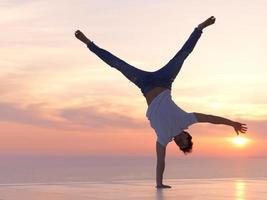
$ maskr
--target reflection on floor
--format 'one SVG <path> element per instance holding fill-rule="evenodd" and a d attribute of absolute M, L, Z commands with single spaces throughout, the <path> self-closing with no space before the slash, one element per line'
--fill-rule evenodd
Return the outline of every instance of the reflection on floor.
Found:
<path fill-rule="evenodd" d="M 165 181 L 166 184 L 170 184 L 173 188 L 169 189 L 165 189 L 157 190 L 154 186 L 154 181 L 150 180 L 120 181 L 98 182 L 76 182 L 60 183 L 16 184 L 4 184 L 0 185 L 0 200 L 82 200 L 116 200 L 134 200 L 138 199 L 143 200 L 221 200 L 267 200 L 267 191 L 266 187 L 267 183 L 266 179 L 255 180 L 253 179 L 248 180 L 230 179 L 177 179 L 179 180 L 170 179 Z"/>

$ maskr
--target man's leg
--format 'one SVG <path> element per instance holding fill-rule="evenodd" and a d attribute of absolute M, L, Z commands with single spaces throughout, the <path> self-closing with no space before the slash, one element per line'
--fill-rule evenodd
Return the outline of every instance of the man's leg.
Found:
<path fill-rule="evenodd" d="M 169 80 L 173 81 L 179 72 L 182 66 L 184 61 L 187 57 L 193 50 L 201 35 L 203 29 L 212 24 L 215 22 L 215 18 L 212 16 L 200 24 L 199 24 L 197 28 L 195 28 L 189 38 L 178 52 L 166 65 L 157 71 L 155 73 L 159 76 L 165 79 L 169 79 Z"/>
<path fill-rule="evenodd" d="M 118 70 L 127 78 L 131 81 L 136 84 L 138 79 L 144 76 L 147 72 L 144 71 L 137 68 L 127 63 L 104 49 L 100 48 L 92 42 L 91 41 L 88 45 L 87 43 L 87 47 L 93 52 L 101 59 L 110 66 L 117 69 Z"/>
<path fill-rule="evenodd" d="M 163 67 L 157 71 L 155 73 L 165 78 L 172 79 L 172 81 L 173 81 L 179 72 L 182 66 L 184 61 L 187 57 L 193 50 L 202 33 L 202 30 L 197 28 L 195 28 L 188 39 L 182 47 L 172 59 Z"/>
<path fill-rule="evenodd" d="M 96 45 L 84 35 L 81 31 L 77 30 L 75 33 L 76 38 L 86 44 L 89 49 L 93 52 L 101 59 L 106 63 L 112 67 L 115 68 L 121 72 L 128 79 L 139 87 L 140 87 L 140 79 L 141 79 L 146 76 L 149 72 L 144 71 L 134 67 L 112 54 L 106 50 L 100 48 Z"/>

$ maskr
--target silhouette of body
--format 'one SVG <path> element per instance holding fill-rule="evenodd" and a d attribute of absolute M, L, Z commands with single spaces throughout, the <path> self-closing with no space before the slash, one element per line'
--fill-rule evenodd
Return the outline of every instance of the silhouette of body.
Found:
<path fill-rule="evenodd" d="M 156 178 L 156 188 L 170 188 L 171 186 L 163 184 L 163 175 L 165 164 L 166 147 L 169 141 L 173 140 L 185 154 L 191 152 L 193 144 L 191 135 L 183 130 L 194 123 L 199 123 L 206 122 L 216 124 L 223 124 L 233 127 L 237 134 L 246 132 L 248 127 L 244 124 L 221 117 L 199 113 L 188 113 L 179 108 L 172 100 L 170 93 L 172 84 L 180 70 L 184 61 L 193 50 L 202 33 L 202 30 L 215 22 L 215 18 L 212 16 L 197 26 L 183 46 L 173 58 L 164 66 L 160 69 L 154 72 L 149 72 L 141 70 L 129 64 L 105 50 L 100 48 L 90 40 L 79 30 L 75 32 L 75 36 L 81 41 L 86 44 L 88 48 L 110 66 L 120 71 L 123 75 L 140 88 L 147 102 L 148 106 L 147 116 L 158 137 L 156 144 L 157 159 Z"/>

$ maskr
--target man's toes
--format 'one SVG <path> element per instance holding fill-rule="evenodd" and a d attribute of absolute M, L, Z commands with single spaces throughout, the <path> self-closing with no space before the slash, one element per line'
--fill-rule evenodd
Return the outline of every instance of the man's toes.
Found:
<path fill-rule="evenodd" d="M 81 35 L 81 31 L 79 30 L 78 29 L 75 33 L 75 35 Z"/>

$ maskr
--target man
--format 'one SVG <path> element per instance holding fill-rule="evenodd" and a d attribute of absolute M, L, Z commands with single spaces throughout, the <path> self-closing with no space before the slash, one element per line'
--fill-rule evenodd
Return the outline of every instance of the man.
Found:
<path fill-rule="evenodd" d="M 237 134 L 241 133 L 245 133 L 247 129 L 246 125 L 241 123 L 232 121 L 228 119 L 216 116 L 199 113 L 187 113 L 180 108 L 172 101 L 171 94 L 171 89 L 172 83 L 181 69 L 184 61 L 193 50 L 202 33 L 202 30 L 215 23 L 215 18 L 212 16 L 197 26 L 192 33 L 187 41 L 174 57 L 164 66 L 159 70 L 152 72 L 144 71 L 134 67 L 105 50 L 100 48 L 90 40 L 79 30 L 75 32 L 75 36 L 81 41 L 86 44 L 88 48 L 110 66 L 120 71 L 123 75 L 140 88 L 147 102 L 148 106 L 146 115 L 150 122 L 151 127 L 155 130 L 157 137 L 156 147 L 157 157 L 156 180 L 156 188 L 169 188 L 172 186 L 164 185 L 163 182 L 163 175 L 165 164 L 166 147 L 169 142 L 173 140 L 185 154 L 190 153 L 193 145 L 191 136 L 188 132 L 184 131 L 189 126 L 195 123 L 208 122 L 208 123 L 229 125 L 233 127 Z"/>

